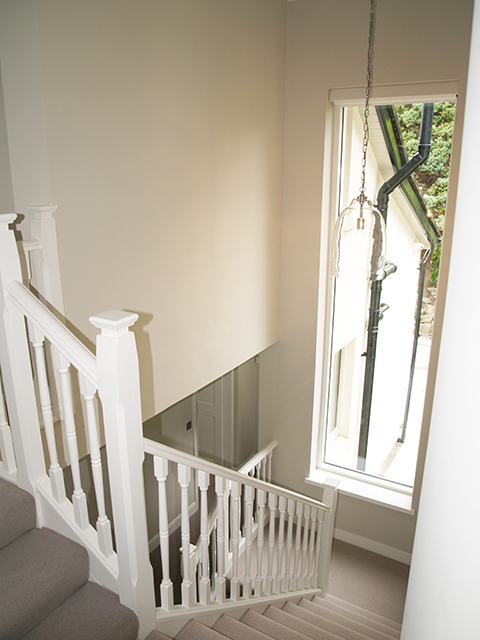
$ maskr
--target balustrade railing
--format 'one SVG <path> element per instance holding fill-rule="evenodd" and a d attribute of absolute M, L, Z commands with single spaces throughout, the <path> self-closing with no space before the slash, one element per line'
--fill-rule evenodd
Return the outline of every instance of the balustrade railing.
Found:
<path fill-rule="evenodd" d="M 260 479 L 228 469 L 144 438 L 145 452 L 153 457 L 155 473 L 158 483 L 161 577 L 160 590 L 160 608 L 164 613 L 215 604 L 224 605 L 312 589 L 326 588 L 328 570 L 328 559 L 322 566 L 322 549 L 330 549 L 332 540 L 332 512 L 336 495 L 334 486 L 326 488 L 323 503 L 282 488 Z M 179 573 L 171 569 L 170 560 L 174 538 L 169 536 L 169 523 L 178 516 L 178 508 L 181 516 L 181 551 L 190 550 L 192 537 L 197 541 L 198 562 L 190 562 L 190 551 L 182 554 L 182 569 Z M 165 488 L 170 473 L 181 488 L 181 502 L 173 507 L 174 513 L 169 513 Z M 217 501 L 215 526 L 210 529 L 208 508 L 209 499 Z M 191 517 L 190 505 L 198 495 L 199 513 Z M 231 555 L 230 567 L 225 563 L 228 551 Z M 243 551 L 241 550 L 242 528 L 244 539 Z"/>
<path fill-rule="evenodd" d="M 326 587 L 332 535 L 335 489 L 327 486 L 322 503 L 270 484 L 273 441 L 235 472 L 143 438 L 137 353 L 134 336 L 129 328 L 137 319 L 136 314 L 112 310 L 89 319 L 98 330 L 95 356 L 24 284 L 12 225 L 17 215 L 4 213 L 0 217 L 0 474 L 36 496 L 39 522 L 71 537 L 88 548 L 91 578 L 118 593 L 123 604 L 133 609 L 141 619 L 139 636 L 142 640 L 155 627 L 158 614 L 240 602 Z M 144 487 L 142 465 L 146 454 L 153 456 L 158 496 L 158 528 L 161 557 L 159 609 L 155 609 L 153 573 L 149 558 Z M 32 242 L 26 245 L 27 258 L 38 271 L 44 259 L 34 254 L 42 251 L 43 242 Z M 34 207 L 38 225 L 44 219 L 51 226 L 54 207 Z M 180 544 L 174 548 L 169 524 L 180 517 Z M 167 491 L 167 477 L 174 475 L 178 486 L 179 503 Z M 55 278 L 50 275 L 44 280 L 55 298 Z M 174 567 L 180 546 L 182 559 L 180 572 Z M 191 509 L 193 501 L 199 509 Z"/>
<path fill-rule="evenodd" d="M 24 285 L 14 233 L 9 227 L 16 219 L 16 214 L 2 214 L 0 218 L 0 364 L 7 408 L 0 401 L 0 474 L 37 496 L 37 511 L 40 523 L 65 533 L 86 547 L 89 554 L 91 577 L 118 593 L 122 602 L 134 610 L 140 618 L 140 637 L 144 637 L 155 627 L 155 610 L 152 569 L 149 561 L 142 468 L 143 452 L 138 366 L 134 337 L 128 328 L 138 319 L 135 314 L 113 311 L 94 316 L 90 321 L 102 332 L 97 337 L 97 356 L 93 355 L 39 299 Z M 42 248 L 38 243 L 28 243 L 27 257 Z M 53 397 L 60 405 L 55 413 Z"/>

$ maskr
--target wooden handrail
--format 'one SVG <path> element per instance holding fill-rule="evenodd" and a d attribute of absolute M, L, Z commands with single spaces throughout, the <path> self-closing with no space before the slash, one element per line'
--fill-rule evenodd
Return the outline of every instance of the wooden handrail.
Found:
<path fill-rule="evenodd" d="M 97 388 L 97 371 L 95 357 L 90 350 L 73 335 L 57 317 L 42 304 L 21 282 L 11 281 L 5 287 L 8 299 L 41 331 L 48 340 L 54 344 L 59 350 L 85 377 L 90 382 Z"/>
<path fill-rule="evenodd" d="M 259 480 L 214 463 L 153 441 L 144 437 L 144 451 L 151 455 L 170 460 L 174 462 L 188 466 L 225 479 L 261 490 L 267 493 L 274 493 L 288 500 L 293 500 L 327 512 L 332 510 L 327 504 L 270 483 Z"/>
<path fill-rule="evenodd" d="M 273 439 L 264 447 L 258 452 L 250 457 L 244 464 L 239 467 L 237 471 L 242 474 L 247 474 L 255 468 L 263 459 L 267 457 L 269 453 L 273 451 L 278 444 L 278 440 Z"/>

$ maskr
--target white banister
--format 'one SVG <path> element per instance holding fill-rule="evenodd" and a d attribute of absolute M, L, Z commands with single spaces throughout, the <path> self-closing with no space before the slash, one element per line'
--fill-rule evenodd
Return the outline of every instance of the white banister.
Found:
<path fill-rule="evenodd" d="M 246 475 L 240 474 L 239 472 L 181 451 L 154 441 L 148 438 L 143 438 L 145 453 L 155 456 L 165 457 L 174 462 L 187 465 L 198 470 L 202 470 L 216 476 L 222 476 L 225 480 L 229 480 L 235 482 L 239 482 L 246 486 L 251 486 L 257 489 L 261 489 L 266 492 L 274 490 L 277 496 L 281 495 L 288 499 L 302 502 L 318 508 L 323 511 L 330 511 L 330 507 L 325 503 L 284 488 Z"/>
<path fill-rule="evenodd" d="M 217 528 L 217 546 L 216 544 L 217 551 L 216 555 L 217 565 L 215 577 L 215 589 L 217 602 L 224 603 L 226 598 L 226 577 L 225 579 L 226 569 L 225 564 L 226 550 L 225 511 L 225 502 L 226 482 L 224 477 L 216 476 L 215 481 L 215 489 L 217 497 L 218 511 L 219 514 Z"/>
<path fill-rule="evenodd" d="M 279 528 L 277 548 L 277 572 L 274 584 L 274 593 L 277 594 L 281 593 L 282 589 L 282 578 L 284 554 L 284 531 L 285 527 L 286 501 L 285 497 L 281 496 L 280 495 L 278 508 L 279 512 Z"/>
<path fill-rule="evenodd" d="M 257 515 L 258 519 L 257 546 L 257 568 L 255 580 L 255 595 L 258 596 L 262 595 L 263 587 L 262 566 L 263 560 L 264 533 L 264 522 L 266 498 L 267 492 L 262 489 L 257 489 L 256 495 L 257 499 Z"/>
<path fill-rule="evenodd" d="M 154 471 L 158 484 L 159 514 L 159 527 L 160 549 L 162 568 L 162 581 L 160 586 L 161 606 L 167 611 L 173 610 L 173 585 L 170 576 L 169 553 L 169 539 L 166 482 L 168 474 L 168 460 L 160 457 L 154 457 Z"/>
<path fill-rule="evenodd" d="M 55 344 L 56 348 L 67 358 L 76 369 L 83 373 L 86 378 L 95 385 L 97 379 L 95 356 L 67 329 L 65 325 L 36 298 L 20 281 L 11 281 L 6 287 L 8 300 L 12 302 L 22 313 L 26 317 L 30 319 L 40 330 L 49 341 Z"/>
<path fill-rule="evenodd" d="M 178 481 L 181 488 L 181 529 L 182 551 L 183 581 L 182 579 L 182 604 L 188 608 L 192 607 L 194 603 L 194 583 L 191 575 L 190 558 L 190 535 L 189 508 L 188 491 L 191 480 L 191 467 L 179 463 L 178 468 Z"/>
<path fill-rule="evenodd" d="M 17 214 L 0 214 L 0 346 L 2 374 L 17 468 L 16 480 L 21 487 L 33 493 L 35 482 L 45 474 L 45 468 L 33 380 L 31 373 L 31 363 L 24 316 L 12 302 L 7 294 L 7 287 L 17 283 L 21 286 L 22 275 L 17 246 L 13 230 L 9 228 L 17 218 Z"/>
<path fill-rule="evenodd" d="M 53 497 L 60 504 L 66 500 L 65 485 L 63 473 L 59 463 L 55 438 L 53 414 L 48 379 L 45 355 L 45 338 L 38 328 L 30 323 L 29 331 L 29 335 L 35 354 L 37 377 L 37 382 L 41 409 L 50 462 L 49 473 Z"/>
<path fill-rule="evenodd" d="M 252 592 L 251 557 L 252 557 L 253 529 L 253 514 L 254 492 L 254 488 L 251 486 L 245 486 L 245 534 L 246 538 L 245 547 L 245 578 L 243 595 L 248 599 L 252 596 Z"/>
<path fill-rule="evenodd" d="M 90 452 L 90 461 L 95 492 L 98 514 L 96 525 L 99 544 L 99 547 L 103 555 L 108 558 L 113 552 L 113 546 L 111 524 L 106 514 L 105 495 L 99 439 L 96 405 L 95 404 L 97 392 L 96 388 L 81 374 L 79 374 L 79 383 L 80 391 L 84 399 L 86 410 L 86 427 Z"/>
<path fill-rule="evenodd" d="M 200 551 L 201 565 L 201 577 L 199 583 L 199 600 L 201 604 L 206 605 L 210 604 L 211 591 L 210 586 L 210 569 L 208 543 L 209 543 L 208 512 L 207 493 L 209 485 L 209 481 L 210 475 L 203 471 L 198 471 L 198 485 L 200 492 L 200 540 L 201 547 Z"/>
<path fill-rule="evenodd" d="M 144 454 L 142 438 L 142 424 L 138 362 L 134 334 L 128 329 L 137 319 L 138 315 L 119 311 L 109 311 L 89 319 L 94 326 L 101 329 L 101 334 L 97 336 L 97 357 L 98 389 L 103 408 L 105 435 L 119 571 L 119 593 L 121 601 L 136 612 L 140 620 L 140 639 L 155 627 L 155 607 L 152 569 L 149 558 L 144 487 L 142 469 Z"/>
<path fill-rule="evenodd" d="M 270 515 L 269 524 L 268 551 L 268 571 L 265 584 L 265 591 L 266 595 L 271 595 L 273 591 L 273 565 L 275 546 L 275 520 L 277 500 L 277 496 L 273 493 L 269 493 L 268 499 L 268 503 Z"/>
<path fill-rule="evenodd" d="M 231 487 L 232 505 L 232 530 L 231 534 L 232 548 L 232 567 L 231 590 L 231 596 L 232 600 L 237 601 L 240 596 L 239 560 L 240 530 L 240 505 L 241 485 L 237 482 L 233 482 Z"/>

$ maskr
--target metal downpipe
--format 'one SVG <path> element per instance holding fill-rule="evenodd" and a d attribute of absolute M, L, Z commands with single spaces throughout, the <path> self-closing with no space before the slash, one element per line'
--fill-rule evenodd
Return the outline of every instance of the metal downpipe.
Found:
<path fill-rule="evenodd" d="M 370 423 L 373 388 L 381 299 L 383 280 L 373 281 L 371 288 L 367 342 L 365 370 L 359 441 L 357 457 L 357 469 L 365 472 Z M 387 181 L 380 187 L 377 197 L 377 207 L 384 218 L 387 222 L 388 201 L 389 195 L 428 158 L 431 146 L 431 134 L 432 130 L 434 103 L 425 103 L 423 107 L 419 145 L 417 153 Z M 386 268 L 385 277 L 389 275 Z"/>

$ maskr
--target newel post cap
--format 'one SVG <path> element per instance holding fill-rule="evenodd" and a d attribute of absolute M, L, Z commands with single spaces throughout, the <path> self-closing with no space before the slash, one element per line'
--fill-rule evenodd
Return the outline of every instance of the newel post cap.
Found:
<path fill-rule="evenodd" d="M 15 221 L 17 217 L 18 214 L 14 213 L 3 213 L 5 214 L 0 214 L 0 231 L 8 231 L 9 229 L 9 225 Z"/>
<path fill-rule="evenodd" d="M 53 214 L 58 210 L 58 205 L 52 204 L 48 204 L 46 205 L 31 205 L 26 207 L 27 211 L 32 214 L 33 218 L 38 220 L 47 219 L 53 218 Z"/>
<path fill-rule="evenodd" d="M 110 310 L 91 317 L 89 320 L 92 324 L 92 325 L 101 330 L 101 335 L 116 338 L 118 338 L 128 333 L 129 329 L 138 319 L 138 314 L 117 310 Z"/>

